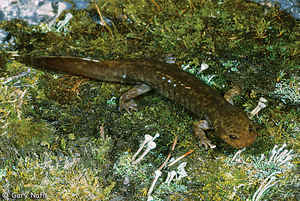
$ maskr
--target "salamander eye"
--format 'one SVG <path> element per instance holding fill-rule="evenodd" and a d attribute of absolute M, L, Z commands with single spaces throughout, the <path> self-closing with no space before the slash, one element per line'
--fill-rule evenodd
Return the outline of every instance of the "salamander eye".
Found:
<path fill-rule="evenodd" d="M 239 139 L 238 138 L 238 137 L 234 135 L 229 135 L 229 138 L 233 140 Z"/>
<path fill-rule="evenodd" d="M 253 127 L 250 123 L 248 131 L 251 133 L 256 131 L 255 127 Z"/>

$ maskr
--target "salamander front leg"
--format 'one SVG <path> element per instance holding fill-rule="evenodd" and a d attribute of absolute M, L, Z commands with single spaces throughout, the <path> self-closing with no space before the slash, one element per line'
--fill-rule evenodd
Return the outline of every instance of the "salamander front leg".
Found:
<path fill-rule="evenodd" d="M 121 112 L 124 108 L 129 114 L 130 112 L 130 110 L 137 111 L 137 105 L 133 99 L 134 98 L 143 94 L 150 91 L 151 89 L 151 87 L 145 84 L 140 84 L 142 85 L 137 85 L 133 87 L 133 88 L 129 90 L 120 97 L 119 104 L 119 109 Z"/>
<path fill-rule="evenodd" d="M 212 144 L 210 140 L 206 137 L 204 130 L 208 130 L 209 128 L 208 122 L 205 120 L 201 120 L 199 121 L 194 123 L 194 133 L 196 137 L 200 138 L 200 145 L 202 145 L 207 149 L 208 147 L 212 149 L 216 147 L 216 145 Z"/>

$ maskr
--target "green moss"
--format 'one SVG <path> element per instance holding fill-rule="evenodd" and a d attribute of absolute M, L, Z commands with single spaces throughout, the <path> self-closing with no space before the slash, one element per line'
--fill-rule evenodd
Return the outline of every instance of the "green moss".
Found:
<path fill-rule="evenodd" d="M 23 65 L 13 62 L 6 65 L 7 53 L 1 52 L 0 119 L 0 153 L 2 159 L 0 165 L 1 190 L 15 192 L 46 192 L 50 199 L 56 199 L 57 192 L 62 200 L 70 200 L 74 194 L 81 200 L 112 200 L 113 198 L 127 200 L 146 200 L 145 196 L 153 178 L 151 174 L 160 166 L 168 153 L 174 137 L 178 135 L 178 142 L 173 156 L 181 155 L 191 149 L 196 151 L 184 160 L 188 161 L 188 179 L 172 184 L 168 187 L 162 185 L 164 178 L 160 179 L 153 196 L 158 200 L 172 199 L 177 200 L 186 198 L 192 200 L 246 200 L 252 198 L 264 178 L 257 180 L 255 167 L 229 163 L 236 151 L 221 143 L 211 135 L 210 139 L 218 145 L 218 149 L 206 151 L 202 148 L 196 148 L 197 144 L 191 128 L 194 117 L 180 106 L 176 105 L 155 93 L 150 94 L 137 100 L 139 111 L 131 114 L 118 111 L 118 99 L 130 86 L 97 82 L 75 77 L 32 70 L 31 73 L 17 79 L 10 79 L 28 70 Z M 287 143 L 291 149 L 299 151 L 299 109 L 294 105 L 298 103 L 299 40 L 299 23 L 277 8 L 266 8 L 257 4 L 240 0 L 210 1 L 145 1 L 135 0 L 133 1 L 96 1 L 103 16 L 110 18 L 112 25 L 108 28 L 95 23 L 94 18 L 99 18 L 95 8 L 92 4 L 87 10 L 70 10 L 74 16 L 61 33 L 54 26 L 47 30 L 45 26 L 31 26 L 19 20 L 1 22 L 0 27 L 10 32 L 15 39 L 15 45 L 10 47 L 21 54 L 44 55 L 66 55 L 104 59 L 120 59 L 124 58 L 164 60 L 168 56 L 176 57 L 177 65 L 190 64 L 188 71 L 224 93 L 233 85 L 239 85 L 243 89 L 242 93 L 234 102 L 249 112 L 256 106 L 260 96 L 268 99 L 268 107 L 262 110 L 252 121 L 258 124 L 259 135 L 255 144 L 249 148 L 244 159 L 247 163 L 251 163 L 251 156 L 258 157 L 262 153 L 267 153 L 277 144 Z M 296 197 L 296 180 L 292 178 L 296 173 L 290 170 L 281 172 L 279 183 L 265 195 L 264 200 L 285 200 Z M 130 162 L 130 158 L 137 149 L 145 133 L 153 135 L 160 132 L 156 150 L 150 153 L 140 165 L 134 167 Z M 199 75 L 200 63 L 206 63 L 211 67 Z M 125 176 L 129 176 L 130 186 L 123 185 Z M 272 172 L 272 168 L 260 163 L 268 173 Z M 103 125 L 106 139 L 102 138 L 100 130 Z M 279 196 L 280 189 L 288 189 Z M 12 186 L 8 190 L 7 182 Z"/>
<path fill-rule="evenodd" d="M 26 119 L 22 120 L 18 120 L 10 122 L 7 128 L 7 137 L 10 138 L 11 142 L 16 144 L 19 146 L 23 147 L 27 145 L 35 146 L 43 141 L 48 140 L 50 135 L 53 135 L 53 131 L 51 129 L 47 128 L 47 124 L 41 122 L 39 123 Z"/>
<path fill-rule="evenodd" d="M 102 177 L 97 175 L 91 168 L 84 168 L 79 158 L 61 157 L 60 158 L 48 152 L 47 151 L 46 156 L 51 158 L 46 158 L 39 159 L 33 156 L 24 158 L 17 159 L 17 166 L 11 168 L 6 172 L 5 179 L 0 181 L 1 185 L 1 191 L 9 193 L 12 197 L 12 193 L 19 194 L 25 193 L 29 198 L 23 200 L 33 200 L 29 197 L 30 193 L 36 194 L 45 194 L 48 201 L 49 200 L 57 199 L 66 200 L 74 199 L 79 200 L 110 200 L 111 196 L 111 192 L 114 188 L 115 182 L 111 181 L 106 184 L 103 183 L 104 181 Z M 6 182 L 10 187 L 4 185 Z"/>

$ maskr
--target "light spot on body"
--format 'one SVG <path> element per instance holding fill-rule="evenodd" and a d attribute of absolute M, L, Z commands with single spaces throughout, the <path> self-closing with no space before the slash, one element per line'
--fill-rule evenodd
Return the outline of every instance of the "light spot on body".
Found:
<path fill-rule="evenodd" d="M 82 58 L 82 60 L 90 61 L 97 62 L 101 62 L 98 60 L 96 60 L 88 58 Z"/>

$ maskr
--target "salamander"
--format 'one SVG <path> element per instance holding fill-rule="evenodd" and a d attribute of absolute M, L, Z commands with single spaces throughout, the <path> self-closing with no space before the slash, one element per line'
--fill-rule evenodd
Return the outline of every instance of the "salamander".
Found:
<path fill-rule="evenodd" d="M 101 61 L 83 58 L 60 56 L 28 56 L 24 57 L 19 57 L 18 60 L 32 67 L 61 72 L 82 76 L 93 79 L 103 81 L 137 85 L 120 97 L 120 109 L 124 109 L 128 111 L 138 108 L 132 99 L 153 89 L 157 90 L 160 94 L 172 100 L 177 103 L 182 105 L 196 115 L 200 116 L 200 114 L 206 113 L 215 131 L 216 135 L 230 145 L 236 148 L 240 148 L 252 145 L 256 138 L 256 132 L 252 129 L 252 125 L 246 114 L 242 110 L 226 101 L 220 93 L 192 75 L 182 70 L 175 64 L 171 64 L 155 61 L 125 61 Z M 202 121 L 194 122 L 194 132 L 201 137 L 201 144 L 206 146 L 211 145 L 205 134 L 202 130 Z"/>

